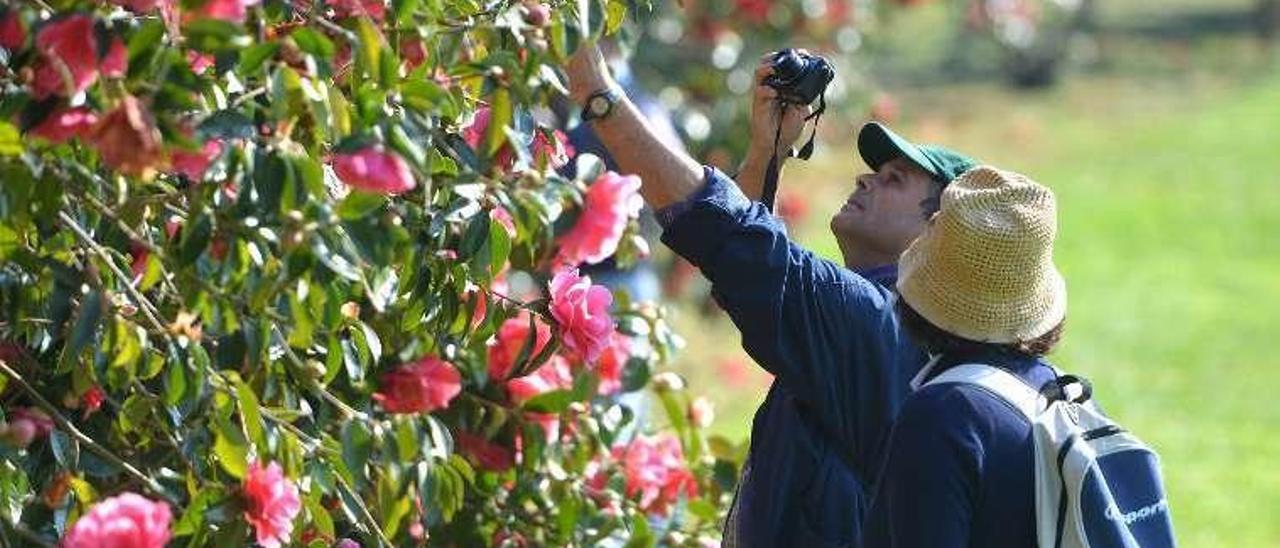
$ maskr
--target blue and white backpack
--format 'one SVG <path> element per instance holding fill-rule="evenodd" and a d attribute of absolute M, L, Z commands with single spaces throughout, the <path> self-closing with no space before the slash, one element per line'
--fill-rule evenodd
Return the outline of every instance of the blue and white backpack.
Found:
<path fill-rule="evenodd" d="M 989 365 L 965 364 L 949 368 L 927 384 L 964 383 L 978 386 L 1008 402 L 1027 416 L 1033 425 L 1036 457 L 1035 469 L 1037 537 L 1039 548 L 1072 548 L 1121 547 L 1162 548 L 1176 546 L 1170 514 L 1156 452 L 1104 415 L 1091 399 L 1091 387 L 1087 381 L 1073 375 L 1062 375 L 1041 390 L 1036 390 L 1011 373 Z"/>

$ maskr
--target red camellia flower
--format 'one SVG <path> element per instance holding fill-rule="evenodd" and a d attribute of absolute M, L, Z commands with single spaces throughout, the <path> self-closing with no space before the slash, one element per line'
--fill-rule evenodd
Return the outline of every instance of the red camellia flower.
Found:
<path fill-rule="evenodd" d="M 453 434 L 460 453 L 466 456 L 482 470 L 501 472 L 511 468 L 515 462 L 514 452 L 510 449 L 491 442 L 478 435 L 462 431 L 458 431 Z"/>
<path fill-rule="evenodd" d="M 373 395 L 373 400 L 378 401 L 386 412 L 406 414 L 428 412 L 448 407 L 449 403 L 461 392 L 461 376 L 452 364 L 436 357 L 428 356 L 418 361 L 403 365 L 383 375 L 381 382 L 381 390 Z"/>
<path fill-rule="evenodd" d="M 562 268 L 550 283 L 551 298 L 550 307 L 551 314 L 559 324 L 565 345 L 590 363 L 595 362 L 609 342 L 614 330 L 613 321 L 607 310 L 612 303 L 612 296 L 608 289 L 602 286 L 592 286 L 589 277 L 580 277 L 576 268 Z"/>
<path fill-rule="evenodd" d="M 243 481 L 242 492 L 246 508 L 244 518 L 255 530 L 257 543 L 264 548 L 276 548 L 288 543 L 293 529 L 293 521 L 300 512 L 301 506 L 298 489 L 295 484 L 285 477 L 278 463 L 272 462 L 265 468 L 257 461 L 250 463 Z"/>
<path fill-rule="evenodd" d="M 610 337 L 610 343 L 604 350 L 596 364 L 595 371 L 600 380 L 597 389 L 597 393 L 602 396 L 606 396 L 619 392 L 622 387 L 622 376 L 626 363 L 630 357 L 630 339 L 616 332 Z"/>
<path fill-rule="evenodd" d="M 99 75 L 99 61 L 94 19 L 89 15 L 76 14 L 45 24 L 36 36 L 36 48 L 41 57 L 32 86 L 34 94 L 39 100 L 52 95 L 73 95 L 82 91 L 94 83 Z"/>
<path fill-rule="evenodd" d="M 385 17 L 385 13 L 386 9 L 383 0 L 329 0 L 328 4 L 334 9 L 335 15 L 339 19 L 343 18 L 363 16 L 367 16 L 378 22 L 382 22 Z"/>
<path fill-rule="evenodd" d="M 215 59 L 212 55 L 203 53 L 193 50 L 188 50 L 186 54 L 186 58 L 189 68 L 196 74 L 202 74 L 210 67 L 215 66 Z"/>
<path fill-rule="evenodd" d="M 101 61 L 100 68 L 103 75 L 109 78 L 121 78 L 125 76 L 127 72 L 127 49 L 124 44 L 120 39 L 116 38 L 111 43 L 105 56 Z"/>
<path fill-rule="evenodd" d="M 333 155 L 332 164 L 336 174 L 345 184 L 361 190 L 394 195 L 412 190 L 416 183 L 409 166 L 400 156 L 379 146 L 370 146 L 353 153 L 339 153 Z"/>
<path fill-rule="evenodd" d="M 529 313 L 522 310 L 517 316 L 507 320 L 501 325 L 494 339 L 490 344 L 488 350 L 488 365 L 490 378 L 499 382 L 507 380 L 510 376 L 516 360 L 530 336 Z M 550 328 L 543 322 L 535 318 L 536 339 L 529 355 L 530 357 L 535 356 L 544 348 L 551 338 Z"/>
<path fill-rule="evenodd" d="M 634 176 L 622 176 L 612 172 L 605 172 L 587 190 L 581 215 L 571 230 L 559 239 L 559 260 L 566 264 L 575 265 L 582 263 L 596 264 L 614 254 L 629 220 L 637 216 L 644 204 L 638 193 L 642 180 Z"/>
<path fill-rule="evenodd" d="M 549 131 L 550 138 L 547 131 L 540 130 L 535 132 L 530 149 L 536 163 L 540 166 L 549 166 L 554 169 L 562 167 L 568 163 L 575 155 L 576 151 L 568 141 L 566 134 L 559 129 Z"/>
<path fill-rule="evenodd" d="M 104 402 L 106 397 L 104 390 L 98 385 L 93 385 L 81 396 L 80 403 L 83 413 L 83 417 L 87 418 L 91 415 L 99 410 Z"/>
<path fill-rule="evenodd" d="M 17 10 L 10 9 L 0 16 L 0 47 L 13 51 L 20 49 L 26 42 L 26 31 L 19 16 Z"/>
<path fill-rule="evenodd" d="M 38 137 L 55 144 L 64 142 L 73 138 L 87 138 L 98 121 L 98 116 L 88 108 L 82 107 L 66 108 L 64 107 L 54 111 L 27 133 L 32 136 Z"/>
<path fill-rule="evenodd" d="M 96 504 L 73 525 L 64 538 L 61 545 L 66 548 L 163 548 L 170 538 L 171 511 L 168 504 L 151 500 L 130 491 L 120 495 L 102 500 Z"/>
<path fill-rule="evenodd" d="M 641 508 L 650 514 L 666 516 L 682 492 L 688 497 L 697 496 L 697 484 L 692 474 L 687 468 L 679 441 L 668 432 L 654 437 L 639 435 L 627 446 L 614 448 L 613 457 L 621 463 L 625 477 L 625 493 L 629 498 L 638 496 Z"/>
<path fill-rule="evenodd" d="M 151 114 L 139 99 L 133 96 L 126 96 L 115 110 L 106 115 L 94 129 L 90 139 L 105 164 L 125 174 L 139 176 L 144 176 L 158 168 L 163 166 L 165 157 L 162 147 L 160 133 Z"/>
<path fill-rule="evenodd" d="M 190 150 L 174 148 L 170 152 L 171 172 L 184 175 L 192 181 L 200 181 L 209 166 L 223 152 L 223 145 L 221 141 L 216 139 L 211 139 L 204 142 L 198 150 Z M 184 129 L 189 139 L 193 133 L 190 129 Z"/>

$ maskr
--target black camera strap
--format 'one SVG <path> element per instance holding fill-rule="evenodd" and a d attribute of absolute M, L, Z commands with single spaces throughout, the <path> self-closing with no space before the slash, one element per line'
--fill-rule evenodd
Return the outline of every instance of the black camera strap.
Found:
<path fill-rule="evenodd" d="M 777 148 L 780 141 L 782 121 L 788 104 L 780 101 L 779 106 L 780 114 L 771 151 L 773 152 L 766 170 L 764 184 L 760 201 L 772 212 L 774 208 L 780 173 L 780 163 L 778 159 Z M 806 143 L 794 156 L 807 161 L 813 153 L 818 123 L 826 107 L 824 93 L 819 98 L 819 108 L 804 119 L 806 120 L 814 119 L 815 123 L 810 136 Z M 787 155 L 791 155 L 790 150 Z"/>

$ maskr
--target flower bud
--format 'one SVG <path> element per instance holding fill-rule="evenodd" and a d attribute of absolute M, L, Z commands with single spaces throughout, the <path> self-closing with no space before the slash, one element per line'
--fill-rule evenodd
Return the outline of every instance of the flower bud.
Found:
<path fill-rule="evenodd" d="M 653 387 L 659 391 L 680 391 L 684 389 L 685 385 L 684 380 L 676 373 L 668 371 L 655 375 L 652 380 Z"/>

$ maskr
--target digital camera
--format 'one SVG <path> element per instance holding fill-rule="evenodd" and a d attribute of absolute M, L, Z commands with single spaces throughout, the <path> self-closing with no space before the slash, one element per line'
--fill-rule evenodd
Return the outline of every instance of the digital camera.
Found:
<path fill-rule="evenodd" d="M 827 86 L 834 77 L 834 70 L 829 62 L 824 58 L 794 49 L 785 49 L 775 53 L 772 61 L 773 73 L 766 78 L 763 83 L 777 90 L 780 99 L 793 104 L 806 105 L 810 104 L 823 94 Z"/>

